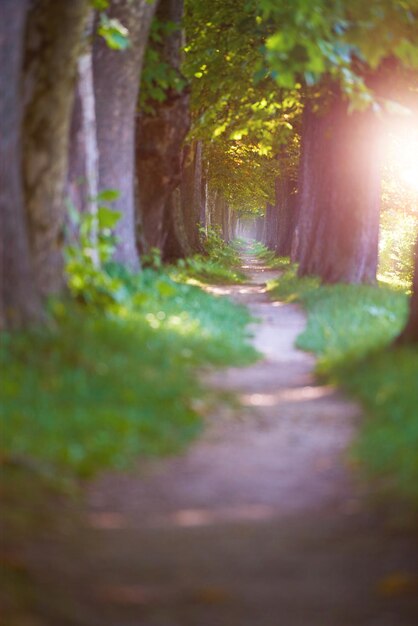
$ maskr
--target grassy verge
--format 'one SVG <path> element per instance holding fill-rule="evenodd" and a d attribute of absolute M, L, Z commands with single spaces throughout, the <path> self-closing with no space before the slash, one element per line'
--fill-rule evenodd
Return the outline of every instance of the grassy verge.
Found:
<path fill-rule="evenodd" d="M 54 305 L 55 323 L 53 327 L 11 337 L 3 335 L 0 341 L 0 365 L 2 373 L 0 392 L 0 426 L 2 433 L 2 459 L 31 459 L 52 472 L 68 472 L 84 476 L 104 467 L 125 468 L 137 455 L 169 453 L 178 448 L 198 432 L 201 422 L 193 404 L 202 393 L 196 378 L 196 368 L 206 365 L 236 365 L 250 362 L 255 353 L 246 341 L 249 316 L 245 309 L 206 293 L 199 288 L 174 282 L 167 275 L 148 270 L 137 276 L 127 276 L 123 283 L 126 290 L 122 303 L 105 313 L 61 302 Z"/>
<path fill-rule="evenodd" d="M 306 330 L 298 337 L 297 344 L 300 348 L 318 354 L 318 374 L 341 385 L 362 402 L 366 410 L 366 417 L 352 452 L 368 476 L 376 480 L 383 491 L 395 496 L 418 509 L 418 348 L 395 349 L 390 345 L 405 323 L 408 299 L 405 292 L 397 288 L 382 285 L 378 287 L 347 285 L 321 286 L 316 278 L 297 279 L 295 267 L 291 267 L 280 278 L 270 283 L 269 289 L 273 297 L 288 301 L 301 301 L 308 311 L 308 322 Z"/>
<path fill-rule="evenodd" d="M 170 275 L 176 280 L 198 285 L 215 283 L 220 284 L 235 284 L 245 282 L 246 277 L 239 269 L 239 262 L 234 253 L 232 263 L 228 262 L 225 258 L 213 256 L 207 257 L 200 255 L 196 255 L 186 260 L 180 260 L 175 267 L 170 270 Z"/>
<path fill-rule="evenodd" d="M 197 372 L 205 366 L 247 365 L 258 356 L 248 341 L 247 327 L 250 317 L 246 309 L 207 293 L 198 287 L 180 282 L 181 276 L 170 277 L 170 270 L 146 270 L 136 275 L 110 263 L 105 271 L 98 272 L 85 264 L 74 264 L 69 283 L 75 298 L 51 303 L 51 319 L 48 327 L 24 333 L 0 336 L 0 493 L 2 501 L 0 560 L 0 603 L 4 607 L 6 623 L 14 626 L 29 619 L 36 594 L 22 555 L 22 546 L 41 532 L 50 532 L 64 523 L 72 527 L 77 527 L 77 506 L 74 500 L 67 501 L 65 494 L 78 494 L 79 478 L 88 478 L 103 469 L 127 469 L 139 458 L 165 455 L 178 451 L 201 431 L 204 416 L 212 402 L 212 396 L 199 382 Z"/>

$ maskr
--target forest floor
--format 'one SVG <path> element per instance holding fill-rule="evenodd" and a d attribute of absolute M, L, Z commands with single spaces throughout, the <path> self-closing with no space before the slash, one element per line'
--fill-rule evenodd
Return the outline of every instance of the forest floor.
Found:
<path fill-rule="evenodd" d="M 141 464 L 137 472 L 126 474 L 107 473 L 90 485 L 80 527 L 34 545 L 29 554 L 41 592 L 40 615 L 30 626 L 236 626 L 415 626 L 418 622 L 418 546 L 413 532 L 394 526 L 369 506 L 370 495 L 355 479 L 347 453 L 362 411 L 333 387 L 319 384 L 313 374 L 315 358 L 294 348 L 294 341 L 305 325 L 305 315 L 297 305 L 271 301 L 265 289 L 265 281 L 278 275 L 251 256 L 243 257 L 243 268 L 250 280 L 244 285 L 210 287 L 212 292 L 246 304 L 259 320 L 253 327 L 255 345 L 264 357 L 253 366 L 203 374 L 213 388 L 236 394 L 240 403 L 225 403 L 208 420 L 205 434 L 180 456 Z"/>

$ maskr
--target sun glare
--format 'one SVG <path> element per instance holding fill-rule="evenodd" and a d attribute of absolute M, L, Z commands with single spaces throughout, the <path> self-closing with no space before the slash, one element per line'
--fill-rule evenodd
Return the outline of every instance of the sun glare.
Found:
<path fill-rule="evenodd" d="M 391 141 L 390 159 L 394 170 L 403 186 L 418 192 L 418 130 L 412 128 L 409 132 L 405 131 L 402 133 L 392 136 Z"/>
<path fill-rule="evenodd" d="M 416 165 L 408 168 L 403 169 L 400 174 L 400 177 L 403 183 L 410 187 L 418 192 L 418 153 L 417 156 L 417 161 Z"/>

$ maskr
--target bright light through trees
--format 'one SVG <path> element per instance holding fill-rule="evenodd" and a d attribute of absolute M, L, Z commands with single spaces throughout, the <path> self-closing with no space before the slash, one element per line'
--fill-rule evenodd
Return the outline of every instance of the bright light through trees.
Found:
<path fill-rule="evenodd" d="M 398 129 L 390 130 L 386 141 L 384 161 L 390 168 L 392 175 L 396 177 L 406 193 L 412 190 L 418 192 L 418 120 L 411 118 L 411 123 L 403 126 L 401 130 Z"/>

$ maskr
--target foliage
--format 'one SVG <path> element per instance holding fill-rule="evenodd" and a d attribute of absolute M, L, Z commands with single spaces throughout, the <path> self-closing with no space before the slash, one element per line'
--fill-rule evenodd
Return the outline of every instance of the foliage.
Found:
<path fill-rule="evenodd" d="M 256 212 L 272 197 L 277 166 L 273 157 L 292 139 L 301 111 L 298 87 L 282 93 L 268 74 L 257 78 L 257 73 L 263 62 L 262 46 L 269 31 L 269 27 L 260 23 L 254 2 L 246 2 L 238 12 L 235 0 L 219 0 L 209 3 L 202 1 L 190 0 L 186 5 L 186 30 L 187 42 L 183 70 L 191 84 L 193 123 L 191 137 L 204 141 L 204 155 L 209 164 L 208 179 L 212 187 L 221 191 L 230 206 L 241 211 Z"/>
<path fill-rule="evenodd" d="M 257 2 L 262 20 L 276 25 L 276 31 L 267 40 L 265 48 L 266 61 L 279 85 L 290 88 L 297 82 L 303 80 L 307 86 L 317 84 L 325 74 L 337 80 L 356 106 L 368 106 L 372 99 L 364 81 L 365 67 L 376 70 L 384 58 L 393 57 L 406 67 L 418 68 L 418 50 L 416 44 L 417 13 L 418 5 L 416 0 L 397 2 L 390 0 L 372 0 L 366 5 L 359 0 L 354 0 L 349 3 L 324 0 L 297 0 L 291 3 L 279 2 L 275 0 L 263 0 Z"/>
<path fill-rule="evenodd" d="M 406 212 L 400 212 L 395 209 L 388 209 L 382 212 L 380 234 L 379 272 L 381 276 L 389 279 L 402 280 L 408 288 L 412 283 L 414 269 L 413 252 L 416 236 L 415 234 L 418 230 L 418 215 L 411 214 Z"/>
<path fill-rule="evenodd" d="M 87 213 L 81 215 L 70 205 L 69 210 L 69 217 L 71 225 L 67 235 L 68 244 L 65 250 L 67 279 L 70 292 L 78 300 L 98 307 L 109 306 L 112 302 L 117 303 L 124 297 L 123 285 L 101 270 L 103 265 L 110 261 L 115 251 L 116 240 L 113 230 L 120 217 L 120 212 L 111 209 L 109 204 L 118 198 L 119 192 L 109 189 L 101 192 L 97 197 L 98 207 L 97 214 Z"/>
<path fill-rule="evenodd" d="M 98 33 L 105 41 L 108 47 L 115 50 L 126 50 L 131 44 L 129 37 L 129 31 L 117 18 L 109 18 L 104 12 L 100 12 L 100 20 L 98 29 Z"/>
<path fill-rule="evenodd" d="M 378 480 L 382 489 L 414 505 L 418 506 L 418 465 L 416 451 L 418 443 L 418 421 L 416 409 L 418 405 L 418 389 L 416 383 L 416 374 L 418 370 L 418 351 L 414 349 L 387 348 L 403 327 L 407 313 L 407 297 L 404 291 L 395 288 L 349 285 L 319 286 L 317 279 L 297 279 L 294 267 L 289 272 L 269 286 L 272 295 L 281 299 L 301 300 L 308 310 L 308 325 L 296 342 L 300 348 L 313 352 L 319 356 L 318 371 L 321 375 L 341 385 L 362 401 L 367 411 L 366 417 L 353 448 L 353 454 L 368 475 Z"/>
<path fill-rule="evenodd" d="M 152 269 L 159 270 L 162 268 L 162 263 L 161 252 L 160 248 L 152 247 L 149 251 L 141 256 L 141 260 L 143 267 L 147 267 Z"/>
<path fill-rule="evenodd" d="M 141 110 L 148 114 L 153 114 L 155 111 L 154 104 L 157 102 L 164 102 L 171 91 L 176 92 L 180 92 L 187 86 L 187 80 L 177 68 L 172 66 L 165 58 L 163 45 L 166 38 L 181 28 L 178 24 L 169 21 L 163 22 L 155 17 L 152 24 L 149 40 L 149 44 L 146 49 L 143 69 L 141 75 L 141 84 L 139 100 L 139 105 Z"/>

